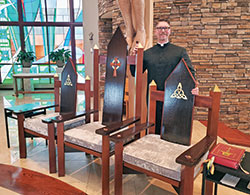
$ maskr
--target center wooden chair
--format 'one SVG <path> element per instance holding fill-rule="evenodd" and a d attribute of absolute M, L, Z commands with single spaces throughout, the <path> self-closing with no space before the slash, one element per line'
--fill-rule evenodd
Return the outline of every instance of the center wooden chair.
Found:
<path fill-rule="evenodd" d="M 195 86 L 194 80 L 183 58 L 167 79 L 165 83 L 165 92 L 161 91 L 157 91 L 155 83 L 150 85 L 150 98 L 149 123 L 147 126 L 149 130 L 148 134 L 132 143 L 123 147 L 123 142 L 130 137 L 139 133 L 144 128 L 135 128 L 116 133 L 110 137 L 110 140 L 115 142 L 115 194 L 118 195 L 122 194 L 122 181 L 123 165 L 127 167 L 146 174 L 153 177 L 169 183 L 174 187 L 178 194 L 193 195 L 193 183 L 200 170 L 201 163 L 207 158 L 208 151 L 216 144 L 219 115 L 220 100 L 221 92 L 216 88 L 210 92 L 210 96 L 204 96 L 198 95 L 194 97 L 190 92 Z M 190 146 L 191 142 L 193 111 L 193 105 L 197 107 L 203 107 L 208 108 L 208 120 L 207 133 L 204 138 L 194 145 Z M 163 110 L 161 135 L 155 135 L 155 127 L 150 127 L 155 121 L 156 101 L 163 101 Z"/>
<path fill-rule="evenodd" d="M 24 117 L 25 113 L 34 111 L 41 108 L 34 106 L 36 105 L 26 108 L 18 114 L 19 145 L 20 155 L 21 158 L 26 158 L 27 154 L 25 134 L 33 135 L 35 137 L 40 137 L 44 138 L 48 140 L 49 156 L 49 169 L 50 173 L 56 173 L 56 159 L 55 140 L 56 134 L 54 131 L 54 125 L 51 120 L 45 118 L 54 117 L 63 114 L 76 113 L 77 91 L 80 90 L 85 90 L 85 109 L 89 109 L 90 105 L 90 98 L 91 94 L 90 87 L 90 79 L 86 78 L 86 83 L 77 83 L 77 74 L 73 63 L 70 58 L 65 66 L 61 74 L 61 82 L 57 78 L 54 80 L 55 94 L 55 104 L 47 107 L 43 107 L 45 110 L 44 114 L 25 119 Z M 74 127 L 79 126 L 85 123 L 85 115 L 81 118 L 74 119 L 65 123 L 65 128 L 66 130 Z M 55 107 L 55 112 L 46 112 L 46 108 Z M 87 117 L 86 120 L 90 120 Z M 81 109 L 84 111 L 84 108 Z M 44 120 L 44 122 L 41 121 Z"/>
<path fill-rule="evenodd" d="M 108 52 L 106 60 L 106 71 L 105 82 L 104 99 L 102 115 L 102 121 L 96 121 L 95 116 L 93 122 L 77 127 L 67 131 L 64 131 L 64 123 L 68 118 L 65 116 L 57 117 L 52 121 L 57 123 L 58 131 L 58 156 L 59 176 L 65 176 L 65 159 L 64 146 L 68 146 L 73 148 L 93 155 L 101 158 L 102 162 L 102 194 L 109 194 L 109 157 L 114 154 L 114 143 L 109 141 L 109 135 L 130 125 L 139 121 L 139 117 L 133 117 L 123 120 L 123 108 L 125 84 L 127 61 L 135 62 L 128 57 L 127 56 L 127 43 L 119 27 L 114 34 L 108 46 Z M 140 80 L 142 71 L 143 48 L 139 48 L 136 60 L 137 68 L 137 79 Z M 94 64 L 98 66 L 99 62 L 104 58 L 98 56 L 98 49 L 94 48 Z M 140 95 L 135 97 L 138 103 L 141 97 Z M 138 90 L 141 85 L 137 83 Z"/>

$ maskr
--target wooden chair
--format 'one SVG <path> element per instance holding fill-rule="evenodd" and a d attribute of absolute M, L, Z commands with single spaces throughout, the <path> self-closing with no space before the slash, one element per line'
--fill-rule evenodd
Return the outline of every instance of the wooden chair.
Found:
<path fill-rule="evenodd" d="M 98 49 L 94 48 L 94 64 L 97 66 L 105 60 L 106 66 L 106 70 L 105 85 L 102 121 L 98 121 L 94 116 L 94 121 L 89 123 L 65 132 L 64 129 L 64 122 L 69 118 L 66 116 L 58 117 L 52 120 L 57 123 L 58 131 L 58 156 L 59 176 L 65 176 L 65 164 L 64 145 L 69 146 L 80 151 L 83 151 L 101 158 L 102 162 L 102 194 L 109 194 L 109 158 L 114 152 L 114 144 L 109 142 L 109 135 L 130 125 L 139 121 L 139 117 L 132 117 L 122 121 L 123 113 L 123 107 L 125 84 L 127 62 L 137 64 L 137 77 L 138 81 L 142 72 L 142 64 L 143 48 L 139 48 L 136 63 L 135 62 L 135 57 L 127 57 L 127 43 L 121 32 L 120 28 L 118 28 L 112 38 L 108 46 L 108 54 L 106 59 L 102 56 L 98 56 Z M 141 95 L 136 96 L 136 102 L 140 102 Z M 140 84 L 138 82 L 136 86 L 140 88 Z M 75 118 L 79 116 L 76 115 Z"/>
<path fill-rule="evenodd" d="M 140 125 L 149 128 L 149 134 L 124 147 L 123 141 L 143 130 L 139 125 L 133 128 L 120 132 L 114 134 L 110 136 L 110 140 L 115 142 L 115 195 L 122 194 L 122 179 L 123 165 L 130 168 L 171 184 L 179 194 L 193 195 L 193 183 L 194 179 L 198 174 L 200 170 L 200 166 L 203 160 L 207 158 L 208 151 L 216 144 L 217 138 L 217 132 L 219 117 L 220 98 L 221 92 L 216 88 L 210 92 L 210 96 L 204 96 L 198 95 L 193 97 L 191 90 L 194 86 L 193 78 L 183 59 L 168 78 L 165 84 L 165 92 L 156 90 L 156 84 L 150 85 L 150 100 L 149 123 Z M 193 110 L 193 104 L 197 107 L 203 107 L 208 108 L 208 123 L 206 136 L 196 144 L 190 147 L 191 133 Z M 161 135 L 154 135 L 155 128 L 150 126 L 155 122 L 156 101 L 160 101 L 164 102 Z M 211 183 L 208 185 L 211 190 Z M 183 121 L 182 117 L 186 117 Z M 180 82 L 182 86 L 180 88 Z"/>
<path fill-rule="evenodd" d="M 49 169 L 50 173 L 56 173 L 56 163 L 55 140 L 56 134 L 54 130 L 54 125 L 48 118 L 62 115 L 63 114 L 76 113 L 76 108 L 77 90 L 85 90 L 85 100 L 86 108 L 84 109 L 89 109 L 90 105 L 90 79 L 86 77 L 86 83 L 77 83 L 77 74 L 74 67 L 73 63 L 70 59 L 65 66 L 62 72 L 61 76 L 61 80 L 60 82 L 56 76 L 54 83 L 55 93 L 55 104 L 41 107 L 32 104 L 27 106 L 22 104 L 24 110 L 20 110 L 17 114 L 18 121 L 19 143 L 20 157 L 25 159 L 27 155 L 25 134 L 29 134 L 36 137 L 40 137 L 44 138 L 48 140 L 49 154 Z M 83 116 L 82 118 L 76 119 L 69 121 L 65 125 L 65 129 L 69 129 L 84 124 L 86 119 Z M 25 119 L 25 113 L 31 113 L 40 109 L 44 109 L 44 114 Z M 46 113 L 46 109 L 51 107 L 55 107 L 56 112 Z M 90 120 L 87 117 L 86 120 Z M 60 97 L 60 102 L 58 101 Z"/>

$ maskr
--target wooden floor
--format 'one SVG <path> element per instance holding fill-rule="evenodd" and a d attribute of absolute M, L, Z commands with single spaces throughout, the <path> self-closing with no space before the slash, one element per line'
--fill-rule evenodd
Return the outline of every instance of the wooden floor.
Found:
<path fill-rule="evenodd" d="M 17 105 L 39 101 L 53 101 L 53 95 L 47 94 L 20 95 L 20 97 L 16 98 L 12 95 L 14 91 L 0 91 L 0 119 L 0 164 L 15 166 L 14 169 L 21 170 L 33 171 L 49 176 L 59 182 L 59 183 L 64 182 L 62 186 L 66 183 L 90 195 L 101 195 L 101 160 L 90 155 L 80 152 L 70 153 L 66 153 L 65 157 L 66 173 L 65 177 L 60 177 L 56 174 L 49 174 L 48 155 L 48 149 L 45 143 L 45 140 L 41 138 L 27 139 L 27 159 L 19 159 L 19 152 L 17 128 L 17 124 L 16 120 L 10 119 L 8 120 L 11 146 L 9 149 L 7 147 L 4 116 L 3 117 L 4 112 L 3 108 L 6 106 Z M 123 174 L 123 195 L 175 195 L 176 193 L 172 186 L 168 184 L 143 174 Z M 0 195 L 27 194 L 13 189 L 6 186 L 14 185 L 16 189 L 20 187 L 17 180 L 19 173 L 13 174 L 7 169 L 2 172 L 9 173 L 8 177 L 2 177 L 3 173 L 0 173 L 0 178 L 3 188 L 0 184 Z M 198 121 L 194 121 L 193 126 L 193 131 L 192 144 L 204 137 L 206 133 L 204 125 Z M 240 195 L 245 194 L 219 185 L 218 188 L 218 195 Z M 110 194 L 114 195 L 114 160 L 112 156 L 110 164 Z M 194 195 L 201 195 L 201 183 L 202 179 L 201 174 L 196 179 L 194 185 Z M 27 182 L 24 176 L 21 182 L 26 185 L 26 189 L 31 189 L 29 194 L 36 194 L 37 189 L 32 190 L 32 182 Z M 83 94 L 78 94 L 78 100 L 84 99 Z M 218 142 L 225 143 L 224 139 L 218 138 Z M 241 147 L 249 151 L 250 151 L 250 147 Z M 23 174 L 29 177 L 28 181 L 32 178 L 29 174 Z M 83 102 L 79 101 L 79 105 L 83 106 Z M 42 187 L 42 180 L 41 182 L 41 186 L 39 182 L 38 188 Z M 38 176 L 34 176 L 34 178 L 38 178 Z"/>
<path fill-rule="evenodd" d="M 61 195 L 75 195 L 79 194 L 83 195 L 87 194 L 80 190 L 66 183 L 54 178 L 38 172 L 33 171 L 23 168 L 12 166 L 10 165 L 0 164 L 0 186 L 20 194 L 31 194 L 42 195 L 46 194 Z"/>

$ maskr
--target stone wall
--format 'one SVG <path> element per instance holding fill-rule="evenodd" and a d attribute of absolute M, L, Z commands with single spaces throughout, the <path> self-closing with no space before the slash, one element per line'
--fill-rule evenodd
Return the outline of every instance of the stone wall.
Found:
<path fill-rule="evenodd" d="M 248 133 L 250 133 L 250 95 L 237 94 L 235 89 L 250 89 L 250 0 L 179 0 L 175 1 L 171 0 L 155 0 L 154 5 L 154 25 L 160 19 L 166 19 L 170 21 L 172 31 L 171 42 L 178 45 L 186 48 L 192 61 L 193 66 L 196 70 L 196 77 L 199 82 L 200 94 L 206 95 L 210 88 L 217 84 L 222 92 L 220 120 L 232 128 L 236 128 Z M 124 29 L 124 26 L 120 12 L 115 0 L 113 1 L 112 18 L 112 29 L 114 30 L 119 23 Z M 201 119 L 205 118 L 203 110 L 197 110 L 196 118 Z"/>

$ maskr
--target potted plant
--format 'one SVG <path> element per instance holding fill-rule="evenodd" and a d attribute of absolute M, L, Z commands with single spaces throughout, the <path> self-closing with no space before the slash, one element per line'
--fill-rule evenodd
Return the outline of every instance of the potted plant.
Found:
<path fill-rule="evenodd" d="M 66 61 L 67 63 L 67 60 L 71 57 L 70 50 L 68 49 L 65 50 L 64 48 L 60 49 L 59 49 L 55 51 L 50 52 L 50 58 L 54 63 L 55 61 L 58 67 L 63 67 L 65 63 Z"/>
<path fill-rule="evenodd" d="M 33 62 L 35 58 L 34 53 L 33 51 L 29 52 L 24 51 L 20 51 L 17 56 L 17 61 L 20 62 L 22 62 L 20 63 L 24 66 L 23 67 L 27 68 L 31 67 L 32 63 Z"/>

